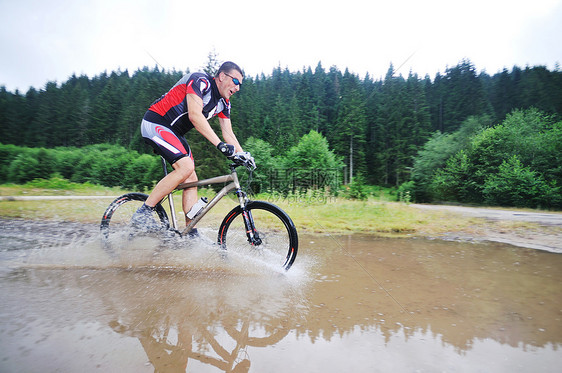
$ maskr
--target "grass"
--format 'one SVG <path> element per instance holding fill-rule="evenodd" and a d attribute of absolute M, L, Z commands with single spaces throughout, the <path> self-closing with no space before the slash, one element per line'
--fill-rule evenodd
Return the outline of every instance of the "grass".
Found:
<path fill-rule="evenodd" d="M 23 196 L 27 195 L 34 196 L 60 196 L 69 195 L 78 196 L 82 195 L 97 196 L 119 195 L 124 193 L 123 189 L 117 188 L 110 188 L 90 183 L 74 183 L 58 177 L 53 177 L 49 179 L 36 179 L 23 185 L 11 184 L 6 184 L 0 185 L 0 196 Z"/>
<path fill-rule="evenodd" d="M 380 201 L 376 199 L 370 199 L 366 201 L 354 201 L 342 199 L 335 199 L 331 202 L 321 205 L 304 205 L 282 204 L 281 207 L 289 214 L 300 229 L 316 233 L 359 233 L 390 237 L 400 237 L 438 234 L 450 230 L 457 229 L 461 226 L 472 223 L 463 218 L 454 218 L 446 215 L 441 212 L 432 212 L 422 211 L 403 203 Z"/>

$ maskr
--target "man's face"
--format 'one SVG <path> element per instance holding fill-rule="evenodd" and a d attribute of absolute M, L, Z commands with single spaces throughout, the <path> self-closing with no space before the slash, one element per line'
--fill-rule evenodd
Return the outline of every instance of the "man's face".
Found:
<path fill-rule="evenodd" d="M 227 73 L 223 72 L 219 74 L 217 85 L 220 95 L 224 98 L 228 100 L 234 93 L 240 90 L 240 86 L 234 83 L 233 79 L 237 79 L 241 84 L 243 79 L 242 74 L 235 70 L 233 70 Z"/>

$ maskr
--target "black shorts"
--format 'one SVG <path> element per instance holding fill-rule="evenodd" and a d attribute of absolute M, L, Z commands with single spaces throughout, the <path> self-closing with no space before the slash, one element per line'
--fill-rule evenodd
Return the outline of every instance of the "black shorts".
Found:
<path fill-rule="evenodd" d="M 141 133 L 146 142 L 154 148 L 156 152 L 169 162 L 171 165 L 182 158 L 188 156 L 193 160 L 193 156 L 190 148 L 187 142 L 183 136 L 179 136 L 170 129 L 160 124 L 156 124 L 143 119 L 141 125 Z"/>

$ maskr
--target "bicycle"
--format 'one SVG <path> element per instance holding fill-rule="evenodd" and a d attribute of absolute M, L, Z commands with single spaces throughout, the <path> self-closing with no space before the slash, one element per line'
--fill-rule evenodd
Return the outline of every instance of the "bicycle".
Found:
<path fill-rule="evenodd" d="M 158 225 L 156 229 L 151 229 L 147 232 L 142 232 L 131 226 L 131 216 L 149 196 L 143 193 L 127 193 L 115 199 L 105 211 L 101 221 L 100 228 L 104 247 L 110 254 L 115 254 L 114 245 L 119 242 L 118 238 L 128 234 L 129 239 L 144 234 L 164 234 L 164 236 L 184 237 L 224 196 L 233 191 L 238 199 L 238 205 L 226 214 L 219 227 L 217 241 L 219 249 L 226 254 L 230 249 L 245 250 L 246 254 L 257 255 L 266 262 L 277 261 L 286 271 L 292 266 L 296 258 L 298 250 L 298 236 L 296 228 L 289 215 L 276 205 L 263 201 L 251 201 L 241 186 L 236 169 L 241 166 L 245 166 L 251 177 L 256 165 L 243 156 L 233 155 L 229 174 L 189 183 L 182 183 L 173 191 L 179 191 L 187 188 L 208 186 L 223 183 L 227 183 L 195 216 L 183 230 L 179 231 L 174 207 L 173 192 L 164 197 L 155 207 L 153 216 Z M 168 199 L 171 221 L 162 204 Z M 168 173 L 165 160 L 161 157 L 164 174 Z"/>

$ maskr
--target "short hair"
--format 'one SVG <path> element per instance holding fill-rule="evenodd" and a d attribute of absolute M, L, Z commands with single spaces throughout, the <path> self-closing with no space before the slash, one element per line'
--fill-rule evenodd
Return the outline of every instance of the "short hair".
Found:
<path fill-rule="evenodd" d="M 220 67 L 214 76 L 218 77 L 221 72 L 229 73 L 230 72 L 234 70 L 238 71 L 244 78 L 244 74 L 241 68 L 235 63 L 230 61 L 225 61 Z"/>

